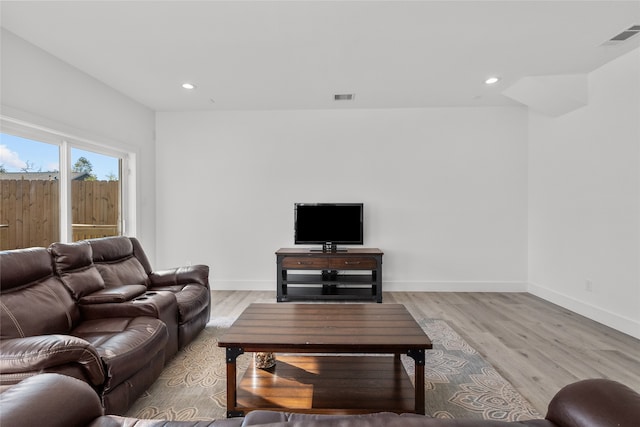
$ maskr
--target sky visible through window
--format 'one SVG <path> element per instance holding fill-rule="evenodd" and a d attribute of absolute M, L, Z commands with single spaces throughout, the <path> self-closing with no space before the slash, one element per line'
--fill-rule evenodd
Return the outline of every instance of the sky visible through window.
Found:
<path fill-rule="evenodd" d="M 50 172 L 59 171 L 59 146 L 31 140 L 7 134 L 0 133 L 0 165 L 8 172 L 23 172 L 26 167 L 29 172 Z M 93 152 L 73 148 L 71 162 L 72 166 L 81 157 L 85 157 L 91 162 L 93 175 L 94 173 L 98 180 L 108 180 L 111 176 L 118 177 L 119 164 L 117 158 L 103 155 Z"/>

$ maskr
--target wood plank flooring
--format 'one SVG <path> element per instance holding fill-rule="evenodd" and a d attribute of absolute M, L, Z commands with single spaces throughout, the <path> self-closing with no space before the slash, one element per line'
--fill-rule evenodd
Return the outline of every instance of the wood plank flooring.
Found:
<path fill-rule="evenodd" d="M 627 335 L 527 293 L 443 293 L 421 292 L 385 292 L 384 303 L 403 303 L 415 318 L 433 318 L 445 320 L 544 415 L 550 398 L 564 385 L 586 378 L 609 378 L 623 383 L 640 392 L 640 341 Z M 276 302 L 275 292 L 251 291 L 213 291 L 212 316 L 237 317 L 251 302 Z"/>

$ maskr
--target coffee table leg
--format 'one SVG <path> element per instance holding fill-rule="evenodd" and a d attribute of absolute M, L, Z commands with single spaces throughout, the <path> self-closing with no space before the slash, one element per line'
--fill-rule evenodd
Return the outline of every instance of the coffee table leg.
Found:
<path fill-rule="evenodd" d="M 245 352 L 242 348 L 231 347 L 227 347 L 226 350 L 227 374 L 227 418 L 240 417 L 244 415 L 243 411 L 239 411 L 236 409 L 237 403 L 237 387 L 236 383 L 237 379 L 236 366 L 236 358 Z"/>
<path fill-rule="evenodd" d="M 408 350 L 407 355 L 413 358 L 415 362 L 415 413 L 425 415 L 425 382 L 424 378 L 425 372 L 425 349 L 419 349 L 417 350 Z"/>

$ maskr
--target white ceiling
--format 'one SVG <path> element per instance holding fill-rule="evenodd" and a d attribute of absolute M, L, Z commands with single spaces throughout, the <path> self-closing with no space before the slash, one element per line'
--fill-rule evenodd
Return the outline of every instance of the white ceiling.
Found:
<path fill-rule="evenodd" d="M 157 111 L 183 111 L 227 109 L 392 108 L 443 106 L 509 105 L 516 104 L 500 92 L 524 76 L 586 73 L 640 45 L 640 34 L 621 44 L 607 47 L 604 42 L 632 25 L 640 24 L 640 1 L 481 1 L 202 1 L 1 1 L 1 26 L 141 103 Z M 333 101 L 335 93 L 355 93 L 355 101 Z M 489 75 L 500 75 L 503 81 L 492 87 L 482 84 Z M 198 86 L 191 93 L 179 87 L 186 80 Z"/>

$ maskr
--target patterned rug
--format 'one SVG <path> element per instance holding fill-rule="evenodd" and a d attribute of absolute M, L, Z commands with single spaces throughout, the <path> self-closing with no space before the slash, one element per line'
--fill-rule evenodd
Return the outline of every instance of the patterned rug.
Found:
<path fill-rule="evenodd" d="M 525 398 L 452 329 L 444 320 L 424 319 L 418 322 L 433 342 L 433 349 L 426 352 L 425 378 L 426 396 L 426 414 L 440 418 L 469 418 L 512 421 L 543 418 Z M 226 380 L 225 349 L 217 346 L 217 340 L 234 320 L 229 318 L 216 318 L 211 321 L 197 339 L 180 351 L 169 363 L 159 378 L 129 410 L 126 415 L 139 418 L 175 420 L 207 420 L 225 418 L 226 410 Z M 237 375 L 241 376 L 252 361 L 252 354 L 248 353 L 237 357 Z M 414 369 L 413 360 L 403 355 L 403 364 L 413 381 Z"/>

